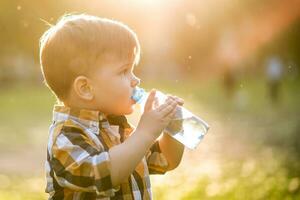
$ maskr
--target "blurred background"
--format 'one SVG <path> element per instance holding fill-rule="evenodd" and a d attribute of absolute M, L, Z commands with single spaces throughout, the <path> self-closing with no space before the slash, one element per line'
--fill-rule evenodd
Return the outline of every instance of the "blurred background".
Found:
<path fill-rule="evenodd" d="M 136 75 L 142 79 L 141 86 L 147 89 L 156 88 L 164 92 L 174 94 L 185 99 L 185 107 L 204 119 L 212 127 L 196 150 L 185 150 L 184 156 L 179 167 L 163 176 L 151 176 L 155 200 L 178 199 L 300 199 L 300 54 L 300 0 L 294 0 L 201 0 L 124 0 L 120 1 L 98 0 L 81 1 L 77 0 L 45 1 L 21 0 L 0 0 L 0 199 L 8 200 L 13 199 L 46 199 L 45 189 L 44 167 L 48 130 L 52 117 L 52 109 L 56 99 L 43 84 L 38 58 L 39 46 L 39 38 L 48 27 L 44 21 L 54 24 L 60 16 L 66 13 L 85 13 L 118 20 L 128 25 L 137 33 L 142 47 L 141 63 L 135 68 Z M 133 113 L 128 119 L 135 125 L 138 120 L 138 113 Z"/>

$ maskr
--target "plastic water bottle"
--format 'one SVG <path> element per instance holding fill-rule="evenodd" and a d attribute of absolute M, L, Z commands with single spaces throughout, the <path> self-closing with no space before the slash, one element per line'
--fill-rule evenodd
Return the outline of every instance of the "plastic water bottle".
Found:
<path fill-rule="evenodd" d="M 175 139 L 183 144 L 190 149 L 195 149 L 203 138 L 209 129 L 209 125 L 203 120 L 186 109 L 184 107 L 177 105 L 176 112 L 174 117 L 165 129 L 164 131 L 170 135 Z M 144 108 L 146 100 L 149 94 L 142 88 L 136 87 L 133 93 L 132 98 L 135 102 L 139 104 Z M 166 95 L 159 91 L 156 91 L 156 96 L 158 101 L 158 105 L 161 105 L 167 99 Z"/>

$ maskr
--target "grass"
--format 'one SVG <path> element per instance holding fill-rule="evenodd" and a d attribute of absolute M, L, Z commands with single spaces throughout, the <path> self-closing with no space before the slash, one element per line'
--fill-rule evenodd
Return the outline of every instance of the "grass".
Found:
<path fill-rule="evenodd" d="M 45 130 L 51 120 L 52 105 L 55 101 L 54 97 L 50 95 L 46 88 L 37 86 L 28 86 L 16 85 L 15 87 L 5 90 L 1 92 L 0 105 L 1 113 L 4 113 L 0 117 L 1 124 L 0 129 L 2 134 L 0 141 L 0 148 L 5 149 L 21 145 L 25 145 L 31 143 L 32 137 L 33 132 L 38 129 L 42 129 Z M 38 137 L 40 135 L 35 135 Z"/>
<path fill-rule="evenodd" d="M 154 196 L 157 200 L 179 199 L 187 200 L 200 199 L 295 199 L 300 198 L 300 162 L 299 158 L 300 146 L 299 105 L 300 100 L 299 81 L 286 79 L 283 83 L 280 105 L 272 105 L 267 95 L 267 89 L 262 78 L 248 78 L 237 83 L 236 94 L 233 98 L 227 98 L 220 81 L 200 82 L 148 82 L 141 86 L 148 88 L 154 87 L 179 96 L 185 99 L 185 106 L 204 119 L 211 125 L 211 129 L 202 144 L 194 151 L 186 150 L 181 164 L 176 170 L 169 172 L 164 176 L 151 176 Z M 11 157 L 13 169 L 1 167 L 0 178 L 0 200 L 21 199 L 35 200 L 48 198 L 44 191 L 45 180 L 43 172 L 38 164 L 31 171 L 30 166 L 22 165 L 18 162 L 22 157 L 24 149 L 29 150 L 27 154 L 40 161 L 28 160 L 28 162 L 38 163 L 44 159 L 43 154 L 37 151 L 43 151 L 46 143 L 48 127 L 51 120 L 52 107 L 55 100 L 45 87 L 21 85 L 12 88 L 1 90 L 0 97 L 1 120 L 0 129 L 0 163 L 6 161 L 6 157 Z"/>
<path fill-rule="evenodd" d="M 21 176 L 10 176 L 1 174 L 0 177 L 0 199 L 3 200 L 34 200 L 47 199 L 47 194 L 43 193 L 43 189 L 41 186 L 45 184 L 44 181 L 43 177 Z"/>

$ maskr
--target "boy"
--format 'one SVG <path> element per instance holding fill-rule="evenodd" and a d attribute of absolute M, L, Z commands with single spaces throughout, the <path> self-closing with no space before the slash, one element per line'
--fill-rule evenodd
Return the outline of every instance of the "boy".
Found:
<path fill-rule="evenodd" d="M 183 105 L 183 100 L 174 96 L 168 96 L 168 100 L 164 104 L 154 108 L 155 90 L 150 92 L 142 115 L 136 128 L 128 123 L 125 116 L 133 112 L 134 101 L 130 98 L 134 88 L 141 82 L 133 73 L 133 67 L 139 62 L 140 48 L 138 40 L 134 32 L 122 23 L 107 19 L 81 14 L 82 15 L 64 15 L 57 23 L 44 33 L 40 40 L 40 56 L 41 68 L 45 83 L 57 98 L 58 103 L 54 105 L 53 114 L 53 121 L 49 129 L 49 140 L 47 150 L 46 172 L 47 180 L 46 192 L 49 193 L 49 199 L 138 199 L 152 199 L 151 188 L 149 174 L 163 174 L 177 167 L 182 157 L 184 147 L 165 133 L 157 140 L 174 115 L 176 105 Z"/>

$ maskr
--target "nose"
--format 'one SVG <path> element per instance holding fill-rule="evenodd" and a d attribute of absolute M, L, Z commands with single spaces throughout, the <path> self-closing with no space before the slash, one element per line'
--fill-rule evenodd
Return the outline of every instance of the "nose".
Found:
<path fill-rule="evenodd" d="M 140 79 L 137 77 L 133 75 L 132 81 L 131 82 L 131 86 L 134 87 L 140 84 Z"/>

